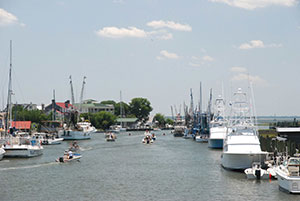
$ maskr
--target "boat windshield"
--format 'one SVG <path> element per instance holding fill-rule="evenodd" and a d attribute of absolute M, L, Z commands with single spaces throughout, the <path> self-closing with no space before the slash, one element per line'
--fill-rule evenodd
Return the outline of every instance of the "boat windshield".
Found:
<path fill-rule="evenodd" d="M 289 165 L 300 165 L 300 160 L 297 158 L 290 158 L 288 164 Z"/>

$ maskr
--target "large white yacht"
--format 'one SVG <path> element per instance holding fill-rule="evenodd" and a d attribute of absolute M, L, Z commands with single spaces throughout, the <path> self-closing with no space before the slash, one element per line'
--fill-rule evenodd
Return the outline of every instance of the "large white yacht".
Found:
<path fill-rule="evenodd" d="M 228 128 L 226 137 L 224 142 L 223 151 L 221 158 L 221 162 L 223 167 L 228 169 L 239 170 L 243 170 L 252 167 L 252 163 L 255 162 L 263 163 L 266 157 L 267 153 L 261 150 L 259 138 L 258 134 L 257 129 L 254 122 L 254 112 L 250 107 L 250 102 L 248 102 L 247 94 L 245 93 L 239 88 L 237 92 L 234 95 L 234 100 L 231 104 L 231 115 Z"/>
<path fill-rule="evenodd" d="M 223 148 L 223 142 L 226 137 L 227 128 L 226 126 L 227 122 L 225 119 L 225 100 L 221 97 L 223 96 L 219 96 L 215 101 L 215 109 L 213 121 L 210 122 L 210 131 L 208 143 L 210 143 L 208 145 L 210 148 L 221 149 Z"/>

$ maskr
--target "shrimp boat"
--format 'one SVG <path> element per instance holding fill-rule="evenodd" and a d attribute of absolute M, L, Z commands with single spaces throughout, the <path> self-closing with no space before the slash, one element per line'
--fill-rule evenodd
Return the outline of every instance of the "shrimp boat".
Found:
<path fill-rule="evenodd" d="M 252 167 L 252 163 L 255 162 L 262 164 L 264 163 L 267 153 L 262 151 L 260 145 L 257 128 L 254 123 L 254 116 L 251 112 L 249 107 L 250 103 L 248 102 L 247 95 L 239 88 L 237 92 L 234 95 L 234 101 L 231 106 L 231 115 L 229 124 L 229 128 L 227 128 L 227 134 L 224 143 L 223 152 L 221 158 L 221 163 L 223 167 L 227 169 L 238 170 L 243 170 Z"/>
<path fill-rule="evenodd" d="M 216 149 L 222 149 L 223 147 L 223 142 L 226 137 L 226 133 L 227 129 L 226 125 L 227 123 L 224 117 L 225 117 L 225 100 L 221 97 L 223 96 L 219 96 L 215 101 L 215 107 L 214 107 L 216 111 L 214 113 L 213 121 L 210 122 L 210 126 L 209 133 L 210 131 L 208 142 L 209 144 L 207 145 L 211 148 Z"/>

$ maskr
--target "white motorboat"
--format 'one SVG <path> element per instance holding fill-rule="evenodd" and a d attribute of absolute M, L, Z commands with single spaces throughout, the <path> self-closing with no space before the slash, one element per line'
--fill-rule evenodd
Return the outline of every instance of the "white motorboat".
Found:
<path fill-rule="evenodd" d="M 0 159 L 1 161 L 5 153 L 5 150 L 2 148 L 0 148 Z"/>
<path fill-rule="evenodd" d="M 85 132 L 89 133 L 93 133 L 97 132 L 97 129 L 93 126 L 92 126 L 90 122 L 86 122 L 87 121 L 83 122 L 79 122 L 78 121 L 77 126 L 83 130 Z"/>
<path fill-rule="evenodd" d="M 256 180 L 265 179 L 269 179 L 270 177 L 269 173 L 268 171 L 261 168 L 261 164 L 259 163 L 254 162 L 252 165 L 252 168 L 248 168 L 244 170 L 245 173 L 247 177 L 247 179 L 258 179 Z"/>
<path fill-rule="evenodd" d="M 34 135 L 38 140 L 39 138 L 40 143 L 43 145 L 54 145 L 61 144 L 61 143 L 64 139 L 65 138 L 60 138 L 52 134 L 42 133 L 35 133 Z"/>
<path fill-rule="evenodd" d="M 268 153 L 261 150 L 260 143 L 256 126 L 254 124 L 254 115 L 250 113 L 249 103 L 247 99 L 246 93 L 243 93 L 240 88 L 234 95 L 236 100 L 232 104 L 232 111 L 231 118 L 229 123 L 229 127 L 227 130 L 227 134 L 224 142 L 223 151 L 221 158 L 221 163 L 224 168 L 236 170 L 243 170 L 252 167 L 252 162 L 258 162 L 263 164 L 267 154 Z"/>
<path fill-rule="evenodd" d="M 208 135 L 200 134 L 202 135 L 197 135 L 195 138 L 196 142 L 206 143 L 210 140 L 209 139 Z"/>
<path fill-rule="evenodd" d="M 82 130 L 68 129 L 63 129 L 58 132 L 59 136 L 60 136 L 65 140 L 84 140 L 91 139 L 91 134 L 90 132 L 86 132 Z"/>
<path fill-rule="evenodd" d="M 276 171 L 275 169 L 277 176 L 278 180 L 279 188 L 286 191 L 290 193 L 300 193 L 300 158 L 298 157 L 292 157 L 282 165 L 278 166 L 277 165 Z"/>
<path fill-rule="evenodd" d="M 39 156 L 43 154 L 43 147 L 41 146 L 39 141 L 35 139 L 27 137 L 22 137 L 16 136 L 18 137 L 13 137 L 7 138 L 5 143 L 3 146 L 5 153 L 4 157 L 22 157 L 26 158 Z"/>
<path fill-rule="evenodd" d="M 115 141 L 116 137 L 117 136 L 113 133 L 109 133 L 105 134 L 105 137 L 106 141 Z"/>
<path fill-rule="evenodd" d="M 142 138 L 142 143 L 147 144 L 152 144 L 153 142 L 152 136 L 150 132 L 149 131 L 145 131 L 144 136 L 143 140 Z"/>
<path fill-rule="evenodd" d="M 80 154 L 72 153 L 72 155 L 70 158 L 69 152 L 67 152 L 63 155 L 65 156 L 59 157 L 60 158 L 56 159 L 56 162 L 63 163 L 74 161 L 79 161 L 79 159 L 83 156 Z"/>

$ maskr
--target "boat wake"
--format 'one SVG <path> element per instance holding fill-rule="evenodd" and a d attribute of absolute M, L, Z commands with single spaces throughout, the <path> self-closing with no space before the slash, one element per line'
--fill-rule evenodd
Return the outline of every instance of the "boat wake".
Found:
<path fill-rule="evenodd" d="M 88 151 L 94 149 L 92 147 L 82 148 L 81 146 L 80 150 L 83 151 Z"/>
<path fill-rule="evenodd" d="M 57 162 L 47 162 L 49 163 L 45 163 L 33 165 L 24 166 L 16 167 L 0 168 L 0 171 L 12 170 L 27 169 L 32 168 L 36 168 L 46 166 L 58 164 Z"/>

